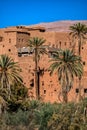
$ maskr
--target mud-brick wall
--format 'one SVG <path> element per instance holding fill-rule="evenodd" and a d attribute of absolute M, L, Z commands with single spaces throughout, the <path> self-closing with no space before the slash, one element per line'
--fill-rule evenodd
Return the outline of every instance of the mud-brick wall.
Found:
<path fill-rule="evenodd" d="M 32 91 L 34 98 L 35 96 L 35 84 L 32 85 L 34 86 L 30 85 L 35 82 L 33 82 L 35 78 L 34 76 L 36 75 L 34 75 L 35 71 L 34 72 L 35 64 L 34 66 L 33 56 L 25 56 L 23 57 L 24 56 L 18 58 L 20 67 L 22 70 L 21 74 L 23 78 L 24 85 L 29 89 L 29 95 L 31 90 Z"/>
<path fill-rule="evenodd" d="M 16 61 L 18 61 L 18 55 L 16 45 L 16 32 L 4 32 L 3 30 L 3 40 L 4 41 L 0 42 L 0 54 L 6 54 L 10 56 Z"/>

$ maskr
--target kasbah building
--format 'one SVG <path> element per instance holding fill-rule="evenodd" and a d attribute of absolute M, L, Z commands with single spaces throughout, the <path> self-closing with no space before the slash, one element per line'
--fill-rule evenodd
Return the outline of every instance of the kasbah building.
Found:
<path fill-rule="evenodd" d="M 0 54 L 6 54 L 12 57 L 14 60 L 15 61 L 19 63 L 20 67 L 22 70 L 21 74 L 23 78 L 24 85 L 28 88 L 29 97 L 34 99 L 35 98 L 35 94 L 34 71 L 35 66 L 34 57 L 33 51 L 28 49 L 27 47 L 29 40 L 29 38 L 34 37 L 38 37 L 46 39 L 45 45 L 48 46 L 49 50 L 49 55 L 43 54 L 45 55 L 41 56 L 39 63 L 39 67 L 42 73 L 40 74 L 39 72 L 39 85 L 41 101 L 42 100 L 46 102 L 52 102 L 50 103 L 57 102 L 61 102 L 62 100 L 61 87 L 58 81 L 57 73 L 55 73 L 52 75 L 51 76 L 48 70 L 48 69 L 51 63 L 49 61 L 51 58 L 51 54 L 52 50 L 58 49 L 62 48 L 63 49 L 69 48 L 67 49 L 72 49 L 74 42 L 72 42 L 72 38 L 69 36 L 69 32 L 65 30 L 66 31 L 51 31 L 50 29 L 46 30 L 44 27 L 38 26 L 16 26 L 12 27 L 9 27 L 0 29 Z M 83 45 L 82 46 L 81 53 L 83 61 L 84 67 L 84 71 L 81 84 L 81 93 L 83 98 L 87 97 L 87 41 L 85 40 Z M 73 84 L 73 87 L 69 93 L 68 94 L 68 100 L 71 101 L 78 101 L 79 95 L 79 81 L 76 77 Z M 77 43 L 75 47 L 75 51 L 77 54 L 78 48 Z"/>

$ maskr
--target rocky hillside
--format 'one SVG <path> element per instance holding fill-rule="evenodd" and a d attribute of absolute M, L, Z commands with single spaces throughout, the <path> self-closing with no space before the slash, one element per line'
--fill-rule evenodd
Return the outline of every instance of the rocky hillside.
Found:
<path fill-rule="evenodd" d="M 51 31 L 64 32 L 68 32 L 69 30 L 69 26 L 70 26 L 79 22 L 87 25 L 87 20 L 81 21 L 83 20 L 79 21 L 81 20 L 77 21 L 59 21 L 46 23 L 42 23 L 34 25 L 32 26 L 42 26 L 46 28 L 46 31 Z"/>

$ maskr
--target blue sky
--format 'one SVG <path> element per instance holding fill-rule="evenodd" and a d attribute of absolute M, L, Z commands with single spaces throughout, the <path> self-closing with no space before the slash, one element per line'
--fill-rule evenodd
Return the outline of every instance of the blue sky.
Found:
<path fill-rule="evenodd" d="M 87 20 L 87 0 L 0 0 L 0 28 L 9 26 L 22 25 L 28 25 L 40 23 L 45 22 L 51 22 L 61 20 Z"/>

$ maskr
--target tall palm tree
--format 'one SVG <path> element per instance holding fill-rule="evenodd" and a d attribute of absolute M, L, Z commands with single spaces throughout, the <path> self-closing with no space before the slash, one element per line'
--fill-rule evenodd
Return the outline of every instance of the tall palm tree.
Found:
<path fill-rule="evenodd" d="M 78 55 L 81 55 L 81 49 L 82 43 L 82 39 L 85 39 L 86 37 L 87 30 L 87 26 L 84 24 L 79 23 L 75 24 L 71 26 L 70 25 L 70 30 L 71 30 L 70 34 L 74 39 L 74 37 L 78 39 Z"/>
<path fill-rule="evenodd" d="M 78 23 L 76 24 L 75 24 L 71 26 L 70 25 L 70 30 L 71 30 L 70 34 L 73 38 L 77 38 L 78 42 L 78 55 L 81 56 L 82 40 L 86 38 L 87 28 L 87 26 L 84 24 Z M 79 100 L 81 100 L 81 76 L 79 79 Z"/>
<path fill-rule="evenodd" d="M 60 85 L 61 83 L 63 98 L 63 100 L 66 104 L 68 100 L 68 99 L 67 95 L 73 85 L 74 76 L 81 77 L 83 72 L 83 67 L 81 62 L 81 58 L 78 56 L 72 53 L 74 52 L 71 51 L 66 49 L 66 50 L 57 51 L 53 53 L 53 57 L 51 61 L 52 63 L 49 68 L 51 70 L 51 74 L 56 70 L 58 74 L 58 78 Z"/>
<path fill-rule="evenodd" d="M 36 94 L 36 99 L 39 99 L 40 93 L 39 92 L 39 88 L 38 77 L 38 73 L 39 69 L 38 62 L 40 58 L 40 55 L 46 53 L 46 49 L 44 45 L 42 44 L 44 44 L 46 40 L 42 38 L 34 37 L 30 39 L 29 38 L 29 42 L 28 46 L 34 50 L 35 66 L 35 80 Z"/>
<path fill-rule="evenodd" d="M 1 85 L 1 89 L 7 88 L 8 92 L 9 99 L 10 99 L 11 91 L 10 87 L 14 82 L 18 82 L 22 83 L 22 79 L 20 75 L 19 74 L 19 73 L 21 70 L 18 65 L 16 61 L 15 63 L 14 60 L 10 57 L 9 57 L 6 55 L 0 55 L 0 80 L 1 84 L 0 85 Z"/>

